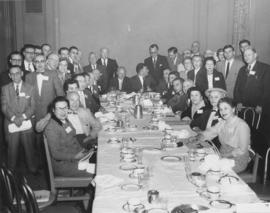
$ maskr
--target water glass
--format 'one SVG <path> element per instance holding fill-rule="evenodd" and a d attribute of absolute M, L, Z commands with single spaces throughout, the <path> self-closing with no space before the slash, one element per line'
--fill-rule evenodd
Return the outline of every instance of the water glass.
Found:
<path fill-rule="evenodd" d="M 136 147 L 135 150 L 135 154 L 137 159 L 137 163 L 140 164 L 142 164 L 143 151 L 142 148 L 138 147 Z"/>

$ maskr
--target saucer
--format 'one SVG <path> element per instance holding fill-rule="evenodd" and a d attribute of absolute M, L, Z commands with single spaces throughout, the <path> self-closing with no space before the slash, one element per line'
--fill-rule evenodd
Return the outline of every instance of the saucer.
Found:
<path fill-rule="evenodd" d="M 125 203 L 122 207 L 124 211 L 129 212 L 134 212 L 134 211 L 136 208 L 141 209 L 145 208 L 146 207 L 142 204 L 141 203 L 135 206 L 133 210 L 129 208 L 129 204 L 127 203 Z"/>
<path fill-rule="evenodd" d="M 161 159 L 162 161 L 174 163 L 172 162 L 178 162 L 182 161 L 181 157 L 177 156 L 162 156 Z"/>
<path fill-rule="evenodd" d="M 231 203 L 231 202 L 224 200 L 212 200 L 214 201 L 210 201 L 209 205 L 215 208 L 220 209 L 227 209 L 231 208 L 234 204 Z"/>
<path fill-rule="evenodd" d="M 145 147 L 144 149 L 143 147 L 143 152 L 152 153 L 160 153 L 161 151 L 161 149 L 160 148 L 150 147 Z"/>
<path fill-rule="evenodd" d="M 140 190 L 142 186 L 134 183 L 127 183 L 129 184 L 125 184 L 121 185 L 121 189 L 125 191 L 136 191 Z"/>
<path fill-rule="evenodd" d="M 127 171 L 131 171 L 137 168 L 137 166 L 133 164 L 122 164 L 121 166 L 120 164 L 120 168 L 119 166 L 120 170 Z"/>

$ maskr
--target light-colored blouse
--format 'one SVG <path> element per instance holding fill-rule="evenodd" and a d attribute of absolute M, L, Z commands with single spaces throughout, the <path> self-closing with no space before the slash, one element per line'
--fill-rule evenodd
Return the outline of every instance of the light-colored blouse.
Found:
<path fill-rule="evenodd" d="M 224 121 L 226 120 L 221 120 L 214 126 L 208 129 L 202 133 L 204 137 L 205 140 L 210 140 L 218 136 L 221 143 L 221 144 L 225 144 L 228 145 L 233 148 L 232 152 L 231 153 L 233 157 L 236 157 L 247 154 L 248 152 L 249 147 L 250 143 L 250 129 L 246 122 L 240 118 L 236 116 L 234 116 L 232 120 L 229 122 Z"/>

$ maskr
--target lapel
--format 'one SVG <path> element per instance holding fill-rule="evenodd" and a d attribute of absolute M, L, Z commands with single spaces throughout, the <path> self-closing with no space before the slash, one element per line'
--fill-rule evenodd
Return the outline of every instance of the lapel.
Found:
<path fill-rule="evenodd" d="M 41 87 L 41 97 L 46 97 L 47 93 L 46 95 L 47 91 L 46 91 L 48 87 L 46 86 L 45 86 L 49 81 L 50 79 L 48 74 L 47 71 L 44 71 L 44 76 L 48 77 L 47 78 L 47 80 L 45 80 L 43 79 Z"/>
<path fill-rule="evenodd" d="M 141 90 L 143 88 L 143 84 L 142 86 L 139 76 L 138 75 L 136 76 L 138 84 L 140 87 Z M 144 83 L 145 85 L 145 82 Z"/>

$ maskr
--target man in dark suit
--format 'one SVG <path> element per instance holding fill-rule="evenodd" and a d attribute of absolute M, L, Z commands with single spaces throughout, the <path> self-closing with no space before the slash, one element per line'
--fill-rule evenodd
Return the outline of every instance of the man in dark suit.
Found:
<path fill-rule="evenodd" d="M 148 75 L 149 70 L 148 70 L 147 66 L 143 63 L 139 63 L 136 67 L 136 69 L 137 75 L 133 76 L 130 80 L 131 84 L 131 91 L 134 92 L 139 92 L 152 91 L 154 87 L 155 84 L 153 79 L 151 75 Z"/>
<path fill-rule="evenodd" d="M 268 93 L 267 89 L 269 88 L 269 78 L 270 66 L 259 61 L 257 61 L 257 55 L 256 50 L 250 47 L 244 51 L 244 57 L 247 64 L 240 69 L 236 82 L 234 92 L 234 96 L 235 100 L 238 104 L 236 105 L 239 110 L 242 106 L 249 107 L 255 107 L 256 113 L 261 113 L 263 104 L 268 97 Z"/>
<path fill-rule="evenodd" d="M 42 55 L 40 55 L 35 58 L 35 62 L 36 72 L 31 73 L 26 76 L 26 83 L 30 84 L 34 86 L 34 96 L 36 104 L 35 117 L 36 121 L 38 121 L 46 115 L 48 111 L 48 107 L 53 100 L 56 96 L 63 96 L 64 94 L 63 88 L 59 78 L 58 77 L 56 72 L 54 71 L 49 71 L 45 69 L 45 57 Z"/>
<path fill-rule="evenodd" d="M 80 102 L 82 107 L 90 109 L 90 110 L 93 114 L 99 110 L 100 106 L 96 101 L 92 95 L 90 90 L 87 87 L 86 81 L 85 78 L 85 74 L 78 74 L 74 76 L 74 79 L 78 81 L 79 87 L 78 93 L 80 97 Z"/>
<path fill-rule="evenodd" d="M 33 62 L 34 60 L 35 52 L 34 54 L 35 48 L 33 45 L 29 44 L 25 45 L 24 46 L 22 49 L 22 51 L 24 58 L 24 60 L 22 64 L 22 70 L 23 70 L 25 74 L 33 72 L 35 72 L 35 67 Z"/>
<path fill-rule="evenodd" d="M 163 72 L 163 77 L 159 82 L 159 83 L 156 88 L 155 91 L 161 94 L 162 95 L 166 93 L 169 89 L 171 86 L 170 82 L 169 81 L 169 75 L 171 71 L 170 69 L 164 69 Z"/>
<path fill-rule="evenodd" d="M 118 66 L 117 61 L 114 59 L 109 58 L 109 49 L 107 48 L 101 48 L 100 53 L 100 57 L 97 61 L 96 63 L 99 65 L 103 65 L 106 69 L 106 72 L 108 79 L 113 79 L 111 78 L 115 77 Z M 108 83 L 110 82 L 107 82 L 107 86 L 108 88 Z"/>
<path fill-rule="evenodd" d="M 46 64 L 46 69 L 49 71 L 57 71 L 59 64 L 59 58 L 58 54 L 54 53 L 50 53 L 47 57 Z"/>
<path fill-rule="evenodd" d="M 212 57 L 207 57 L 205 60 L 205 70 L 202 70 L 197 74 L 196 83 L 195 83 L 203 92 L 210 88 L 220 88 L 226 90 L 226 85 L 225 80 L 223 74 L 214 69 L 216 62 L 214 58 Z"/>
<path fill-rule="evenodd" d="M 161 80 L 163 75 L 162 71 L 165 69 L 169 68 L 168 62 L 166 57 L 161 55 L 159 55 L 159 48 L 157 44 L 151 44 L 149 48 L 150 57 L 149 57 L 144 60 L 144 64 L 148 67 L 149 71 L 149 74 L 155 81 L 156 86 L 160 80 Z"/>
<path fill-rule="evenodd" d="M 168 56 L 167 58 L 169 67 L 171 71 L 178 71 L 178 65 L 182 63 L 183 62 L 183 58 L 182 55 L 179 54 L 177 48 L 175 47 L 170 47 L 168 50 Z"/>
<path fill-rule="evenodd" d="M 23 73 L 20 66 L 11 66 L 9 70 L 9 74 L 12 82 L 6 85 L 2 89 L 2 112 L 4 113 L 5 121 L 5 133 L 6 139 L 8 143 L 8 164 L 9 168 L 15 170 L 19 153 L 19 147 L 21 142 L 25 152 L 26 161 L 28 168 L 31 172 L 35 173 L 37 170 L 34 157 L 34 137 L 32 125 L 32 121 L 31 120 L 35 110 L 34 89 L 31 85 L 23 82 L 22 79 Z"/>
<path fill-rule="evenodd" d="M 241 60 L 245 65 L 246 63 L 246 62 L 244 58 L 244 52 L 247 48 L 251 47 L 251 43 L 250 41 L 246 39 L 242 39 L 239 43 L 239 46 L 240 54 L 236 56 L 236 59 Z"/>
<path fill-rule="evenodd" d="M 69 49 L 69 56 L 68 58 L 69 62 L 68 66 L 68 70 L 70 70 L 72 76 L 76 74 L 81 73 L 83 72 L 83 68 L 81 67 L 79 62 L 78 59 L 79 49 L 77 47 L 73 46 L 72 45 Z"/>
<path fill-rule="evenodd" d="M 228 97 L 233 98 L 233 95 L 235 84 L 237 77 L 239 71 L 242 66 L 244 66 L 244 64 L 242 61 L 235 58 L 235 53 L 234 49 L 232 45 L 227 45 L 223 48 L 224 54 L 224 56 L 226 60 L 220 61 L 217 63 L 216 67 L 217 71 L 222 72 L 225 78 L 226 86 L 228 94 L 227 95 Z"/>
<path fill-rule="evenodd" d="M 194 68 L 193 70 L 188 71 L 187 75 L 187 79 L 189 79 L 193 81 L 195 83 L 197 78 L 197 74 L 200 73 L 198 72 L 204 69 L 203 64 L 203 59 L 201 55 L 194 55 L 192 58 L 192 64 Z"/>
<path fill-rule="evenodd" d="M 109 86 L 109 91 L 111 91 L 116 90 L 125 92 L 130 93 L 131 91 L 130 79 L 126 76 L 126 71 L 125 67 L 121 66 L 119 68 L 118 66 L 116 77 L 112 79 L 111 80 Z"/>

